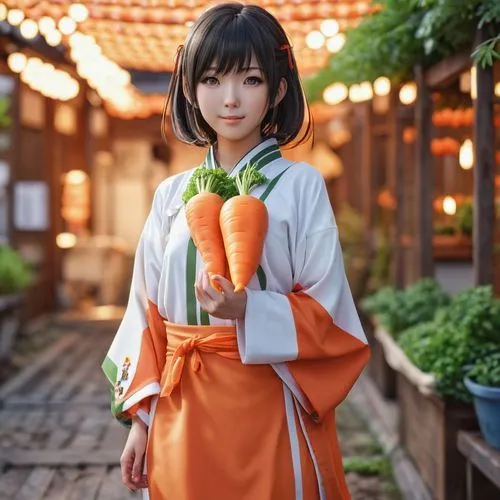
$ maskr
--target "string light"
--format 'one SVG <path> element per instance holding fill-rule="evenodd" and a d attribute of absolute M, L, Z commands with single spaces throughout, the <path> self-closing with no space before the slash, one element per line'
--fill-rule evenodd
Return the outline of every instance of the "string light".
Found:
<path fill-rule="evenodd" d="M 323 98 L 326 103 L 330 105 L 338 104 L 343 101 L 348 97 L 348 88 L 344 84 L 340 83 L 334 83 L 326 88 L 323 93 Z"/>
<path fill-rule="evenodd" d="M 443 200 L 443 212 L 448 215 L 454 215 L 456 214 L 457 206 L 455 198 L 452 196 L 445 196 Z"/>
<path fill-rule="evenodd" d="M 374 81 L 373 88 L 375 95 L 380 96 L 385 96 L 389 94 L 391 89 L 391 84 L 390 80 L 386 77 L 379 77 Z"/>
<path fill-rule="evenodd" d="M 315 50 L 320 49 L 325 43 L 325 38 L 323 34 L 319 31 L 313 31 L 308 34 L 306 38 L 306 42 L 309 48 Z"/>
<path fill-rule="evenodd" d="M 473 143 L 470 139 L 466 139 L 463 143 L 460 148 L 459 155 L 459 163 L 461 168 L 465 170 L 469 170 L 473 167 L 474 161 Z"/>
<path fill-rule="evenodd" d="M 416 100 L 417 96 L 417 88 L 415 83 L 411 82 L 404 85 L 400 90 L 399 94 L 399 98 L 402 104 L 406 105 L 410 105 Z"/>
<path fill-rule="evenodd" d="M 86 6 L 80 3 L 75 3 L 70 5 L 68 12 L 71 18 L 77 23 L 81 23 L 87 20 L 89 16 L 89 12 Z"/>
<path fill-rule="evenodd" d="M 23 20 L 20 26 L 20 32 L 23 37 L 28 40 L 33 39 L 38 35 L 38 25 L 34 20 L 30 19 L 26 19 L 24 20 Z"/>

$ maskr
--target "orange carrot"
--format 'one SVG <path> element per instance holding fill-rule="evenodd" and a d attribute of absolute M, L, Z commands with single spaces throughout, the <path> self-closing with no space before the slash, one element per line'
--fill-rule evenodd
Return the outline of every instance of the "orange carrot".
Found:
<path fill-rule="evenodd" d="M 249 192 L 257 185 L 264 183 L 268 180 L 253 167 L 247 166 L 244 172 L 236 177 L 236 183 L 240 194 L 231 198 L 224 203 L 220 213 L 220 224 L 231 280 L 235 287 L 236 292 L 243 290 L 249 283 L 256 271 L 260 263 L 266 234 L 268 229 L 268 215 L 266 205 L 260 200 L 250 195 Z"/>
<path fill-rule="evenodd" d="M 189 200 L 186 206 L 186 218 L 194 242 L 203 260 L 207 272 L 210 278 L 214 275 L 226 276 L 226 257 L 224 251 L 224 245 L 219 224 L 219 217 L 224 201 L 222 197 L 216 193 L 206 192 L 202 192 Z M 212 286 L 220 290 L 220 286 L 215 282 L 211 280 Z"/>
<path fill-rule="evenodd" d="M 215 275 L 227 276 L 227 264 L 219 221 L 221 209 L 224 203 L 225 196 L 235 194 L 228 191 L 229 179 L 226 172 L 221 169 L 209 169 L 203 166 L 194 171 L 183 197 L 186 204 L 186 219 L 194 243 L 200 253 L 211 281 L 212 286 L 220 291 L 220 285 L 211 279 Z"/>

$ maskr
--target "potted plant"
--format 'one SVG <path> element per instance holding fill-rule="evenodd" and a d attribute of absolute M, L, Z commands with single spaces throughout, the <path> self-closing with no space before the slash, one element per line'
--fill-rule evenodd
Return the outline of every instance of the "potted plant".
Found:
<path fill-rule="evenodd" d="M 455 471 L 465 469 L 465 459 L 456 446 L 459 430 L 469 431 L 479 429 L 471 395 L 464 384 L 464 370 L 498 351 L 500 336 L 500 301 L 494 298 L 491 287 L 477 287 L 458 293 L 448 306 L 440 309 L 432 321 L 417 325 L 398 335 L 398 343 L 413 370 L 397 370 L 397 386 L 400 414 L 400 439 L 436 500 L 465 500 L 466 490 L 465 477 L 457 475 Z M 419 376 L 413 377 L 415 370 L 434 379 L 432 385 L 419 384 Z"/>
<path fill-rule="evenodd" d="M 464 380 L 465 385 L 473 396 L 474 400 L 474 405 L 478 419 L 481 432 L 486 442 L 491 446 L 500 450 L 500 352 L 495 352 L 477 361 L 468 372 Z"/>
<path fill-rule="evenodd" d="M 18 252 L 7 246 L 3 245 L 0 248 L 0 366 L 2 370 L 6 370 L 10 358 L 13 342 L 19 331 L 20 327 L 20 312 L 24 299 L 23 291 L 31 283 L 31 273 L 27 265 L 21 257 Z"/>

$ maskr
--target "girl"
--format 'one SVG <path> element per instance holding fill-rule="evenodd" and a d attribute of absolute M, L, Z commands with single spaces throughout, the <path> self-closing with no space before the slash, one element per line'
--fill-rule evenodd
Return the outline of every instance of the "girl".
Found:
<path fill-rule="evenodd" d="M 158 188 L 138 246 L 128 308 L 103 366 L 114 389 L 113 414 L 132 425 L 121 459 L 123 481 L 130 489 L 147 488 L 150 500 L 340 500 L 349 499 L 335 427 L 335 408 L 343 401 L 369 359 L 369 350 L 346 279 L 335 221 L 321 174 L 305 163 L 292 164 L 281 156 L 279 146 L 308 137 L 309 127 L 300 135 L 307 109 L 289 41 L 277 20 L 259 6 L 224 3 L 205 12 L 192 27 L 184 47 L 180 47 L 169 93 L 172 127 L 180 140 L 209 148 L 205 162 L 208 168 L 221 167 L 234 176 L 251 161 L 269 180 L 251 193 L 265 201 L 270 221 L 259 269 L 246 289 L 236 293 L 231 282 L 221 276 L 215 278 L 221 291 L 212 287 L 187 225 L 182 197 L 192 171 L 166 179 Z"/>

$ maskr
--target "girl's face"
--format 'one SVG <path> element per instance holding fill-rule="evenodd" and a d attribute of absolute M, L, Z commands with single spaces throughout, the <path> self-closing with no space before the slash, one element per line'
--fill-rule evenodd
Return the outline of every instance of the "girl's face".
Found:
<path fill-rule="evenodd" d="M 239 72 L 233 71 L 226 74 L 216 73 L 215 68 L 209 68 L 202 77 L 196 88 L 196 99 L 201 113 L 204 119 L 216 133 L 219 140 L 222 138 L 230 142 L 251 141 L 259 142 L 260 138 L 260 125 L 268 109 L 268 83 L 254 55 L 248 67 Z"/>

